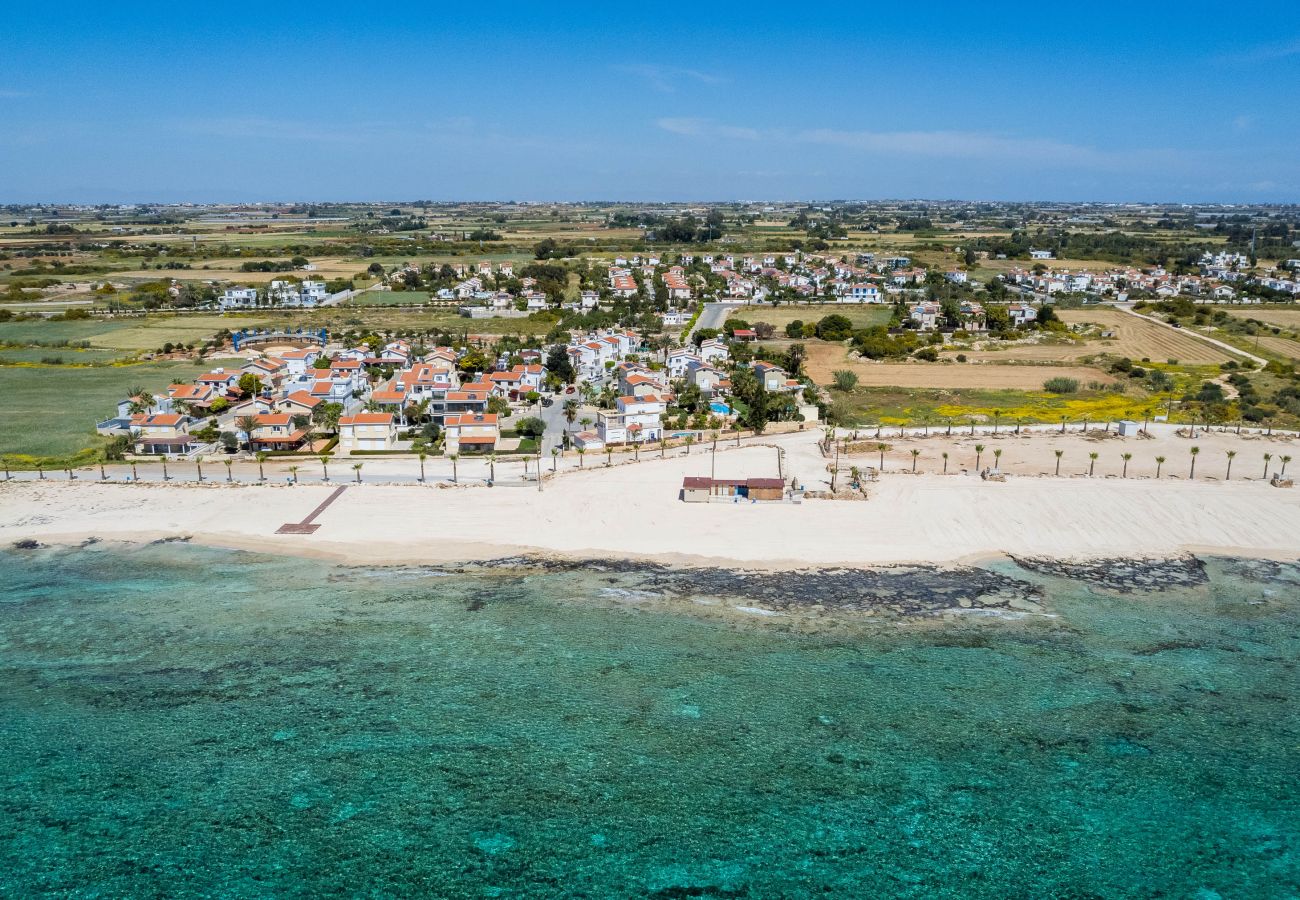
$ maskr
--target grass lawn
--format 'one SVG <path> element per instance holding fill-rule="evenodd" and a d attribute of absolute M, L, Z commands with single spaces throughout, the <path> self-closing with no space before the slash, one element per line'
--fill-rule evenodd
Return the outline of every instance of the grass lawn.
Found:
<path fill-rule="evenodd" d="M 103 441 L 94 431 L 95 424 L 115 414 L 117 401 L 123 398 L 130 387 L 138 385 L 159 394 L 172 382 L 189 380 L 224 363 L 216 359 L 200 364 L 185 362 L 163 362 L 89 368 L 26 366 L 0 368 L 0 454 L 45 457 L 63 457 L 72 456 L 97 447 Z"/>

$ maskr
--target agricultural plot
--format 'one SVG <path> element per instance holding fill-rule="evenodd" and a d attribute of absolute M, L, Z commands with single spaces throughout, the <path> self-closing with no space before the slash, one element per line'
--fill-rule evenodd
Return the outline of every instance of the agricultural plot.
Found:
<path fill-rule="evenodd" d="M 840 344 L 817 342 L 808 346 L 806 370 L 816 383 L 824 385 L 832 383 L 834 370 L 848 370 L 858 376 L 858 383 L 865 387 L 899 387 L 904 388 L 1041 390 L 1045 379 L 1057 377 L 1073 378 L 1086 385 L 1091 382 L 1110 383 L 1115 379 L 1096 368 L 1077 366 L 1050 366 L 907 362 L 878 362 L 849 357 L 847 348 Z"/>
<path fill-rule="evenodd" d="M 1187 365 L 1216 365 L 1236 358 L 1223 350 L 1196 338 L 1192 333 L 1163 326 L 1114 309 L 1088 309 L 1084 310 L 1058 310 L 1059 318 L 1070 324 L 1094 324 L 1114 333 L 1116 337 L 1089 342 L 1090 352 L 1104 352 L 1137 360 L 1146 359 L 1159 363 L 1174 360 Z"/>
<path fill-rule="evenodd" d="M 42 319 L 0 323 L 0 343 L 46 347 L 52 347 L 61 342 L 88 341 L 92 348 L 121 351 L 120 355 L 156 349 L 166 343 L 190 343 L 205 340 L 223 328 L 236 329 L 263 325 L 270 321 L 265 315 L 167 315 L 62 321 Z"/>
<path fill-rule="evenodd" d="M 367 291 L 347 301 L 345 305 L 350 307 L 418 305 L 428 302 L 430 295 L 427 291 Z"/>
<path fill-rule="evenodd" d="M 855 329 L 889 324 L 893 309 L 884 305 L 846 304 L 822 304 L 806 305 L 782 304 L 778 306 L 758 305 L 734 309 L 729 312 L 729 317 L 739 318 L 752 323 L 764 322 L 774 326 L 783 334 L 784 327 L 792 321 L 815 322 L 830 314 L 843 315 L 851 321 Z"/>
<path fill-rule="evenodd" d="M 1224 309 L 1231 317 L 1242 319 L 1253 319 L 1283 328 L 1289 329 L 1300 330 L 1300 308 L 1267 308 L 1245 307 L 1229 307 Z"/>
<path fill-rule="evenodd" d="M 117 403 L 131 387 L 138 385 L 156 393 L 162 392 L 172 382 L 189 380 L 217 366 L 243 364 L 242 360 L 210 360 L 201 364 L 186 362 L 161 362 L 91 368 L 25 366 L 0 368 L 0 454 L 52 457 L 73 455 L 96 446 L 101 440 L 94 432 L 95 424 L 115 414 Z"/>

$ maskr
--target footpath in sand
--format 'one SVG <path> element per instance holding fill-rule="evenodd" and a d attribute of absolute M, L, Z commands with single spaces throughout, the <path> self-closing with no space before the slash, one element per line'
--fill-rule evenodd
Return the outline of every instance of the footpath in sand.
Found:
<path fill-rule="evenodd" d="M 1297 443 L 1289 438 L 1245 439 L 1229 434 L 1200 434 L 1197 479 L 1187 480 L 1191 441 L 1170 433 L 1148 440 L 1046 434 L 889 439 L 885 476 L 870 485 L 866 502 L 809 500 L 800 504 L 682 503 L 678 493 L 684 475 L 708 475 L 715 462 L 706 447 L 664 459 L 647 453 L 640 462 L 563 471 L 538 491 L 535 484 L 505 486 L 523 473 L 499 462 L 497 486 L 445 486 L 434 469 L 427 484 L 382 484 L 385 469 L 378 465 L 314 520 L 321 527 L 313 534 L 275 534 L 283 524 L 303 520 L 343 482 L 288 485 L 274 477 L 266 484 L 140 484 L 22 480 L 0 484 L 0 545 L 18 541 L 147 540 L 184 536 L 200 543 L 361 563 L 433 563 L 534 553 L 770 568 L 922 562 L 943 564 L 1006 553 L 1057 558 L 1162 556 L 1187 551 L 1295 559 L 1300 556 L 1300 491 L 1275 488 L 1262 481 L 1262 452 L 1289 454 Z M 820 433 L 811 431 L 717 454 L 717 477 L 771 477 L 778 473 L 777 446 L 784 451 L 784 472 L 812 488 L 825 487 L 827 461 L 815 445 Z M 983 443 L 982 465 L 989 466 L 995 446 L 1010 477 L 1005 483 L 985 482 L 973 473 L 975 443 Z M 873 451 L 841 459 L 842 472 L 878 464 Z M 1229 447 L 1238 448 L 1232 483 L 1223 482 Z M 1166 455 L 1165 478 L 1153 479 L 1155 455 Z M 1133 452 L 1128 478 L 1120 478 L 1122 452 Z M 1052 477 L 1056 450 L 1063 449 L 1062 477 Z M 1094 477 L 1086 477 L 1089 451 L 1099 453 Z M 412 461 L 386 461 L 391 476 Z M 924 450 L 910 475 L 912 446 Z M 949 453 L 949 475 L 940 474 L 943 452 Z"/>

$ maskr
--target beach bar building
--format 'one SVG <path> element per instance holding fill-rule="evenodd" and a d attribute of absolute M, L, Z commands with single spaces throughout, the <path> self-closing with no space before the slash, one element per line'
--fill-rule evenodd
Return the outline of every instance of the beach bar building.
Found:
<path fill-rule="evenodd" d="M 705 477 L 688 476 L 683 479 L 681 499 L 686 502 L 708 502 L 716 498 L 737 500 L 746 499 L 756 501 L 781 501 L 784 497 L 784 481 L 778 478 L 720 479 Z"/>

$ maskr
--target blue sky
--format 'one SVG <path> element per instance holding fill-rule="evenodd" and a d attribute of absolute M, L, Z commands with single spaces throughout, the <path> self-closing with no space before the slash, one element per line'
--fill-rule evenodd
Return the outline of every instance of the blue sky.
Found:
<path fill-rule="evenodd" d="M 487 10 L 394 2 L 375 5 L 322 1 L 310 4 L 19 3 L 7 12 L 0 52 L 0 202 L 342 200 L 354 199 L 701 200 L 880 198 L 1300 202 L 1300 23 L 1293 3 L 1258 3 L 1247 8 L 1195 3 L 987 4 L 496 4 Z"/>

